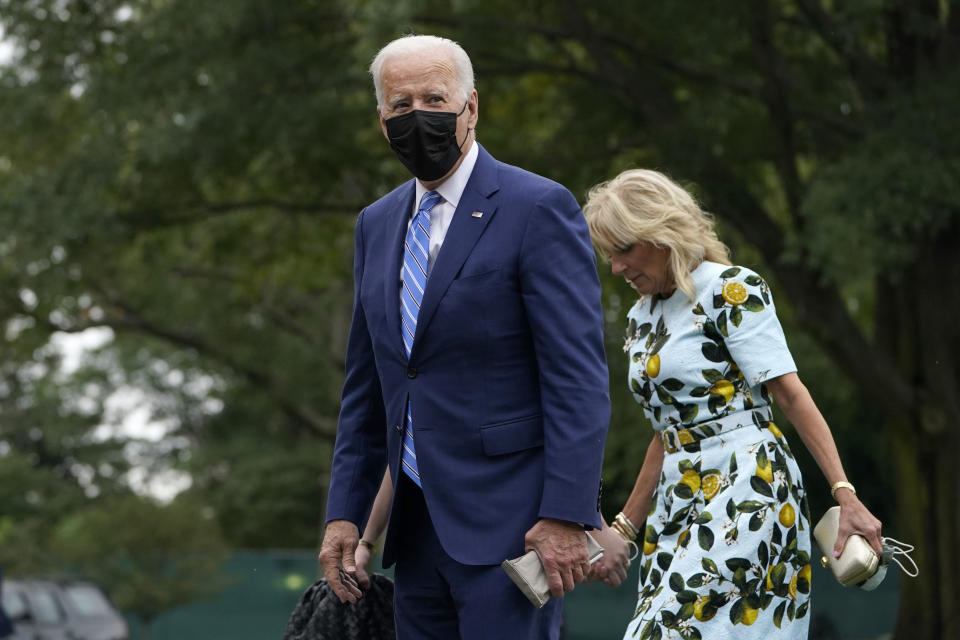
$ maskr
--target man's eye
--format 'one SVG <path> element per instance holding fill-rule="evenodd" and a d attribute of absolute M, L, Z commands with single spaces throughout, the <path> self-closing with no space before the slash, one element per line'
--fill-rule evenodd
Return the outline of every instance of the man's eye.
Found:
<path fill-rule="evenodd" d="M 630 245 L 620 246 L 615 246 L 613 250 L 617 253 L 626 253 L 630 251 L 634 246 L 633 244 L 628 244 Z"/>

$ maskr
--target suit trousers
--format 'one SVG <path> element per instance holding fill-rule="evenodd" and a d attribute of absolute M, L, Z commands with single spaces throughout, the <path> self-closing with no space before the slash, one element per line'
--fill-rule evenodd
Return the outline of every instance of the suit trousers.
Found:
<path fill-rule="evenodd" d="M 562 599 L 552 599 L 540 610 L 533 606 L 507 576 L 499 565 L 467 565 L 457 562 L 444 551 L 436 534 L 421 489 L 401 472 L 393 509 L 399 509 L 394 520 L 397 554 L 394 576 L 395 584 L 394 602 L 397 640 L 559 640 L 562 613 Z"/>

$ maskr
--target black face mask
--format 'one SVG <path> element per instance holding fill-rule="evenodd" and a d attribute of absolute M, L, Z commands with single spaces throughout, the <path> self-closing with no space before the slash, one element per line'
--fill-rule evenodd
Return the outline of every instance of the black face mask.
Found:
<path fill-rule="evenodd" d="M 456 132 L 457 120 L 466 108 L 466 102 L 460 113 L 416 110 L 385 120 L 389 144 L 403 165 L 415 176 L 423 181 L 435 181 L 447 174 L 461 156 L 461 148 L 466 139 L 461 144 L 456 144 Z"/>

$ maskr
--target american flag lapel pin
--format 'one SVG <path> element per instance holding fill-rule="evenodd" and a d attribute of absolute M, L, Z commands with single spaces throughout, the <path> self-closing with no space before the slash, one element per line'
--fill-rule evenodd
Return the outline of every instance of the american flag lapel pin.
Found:
<path fill-rule="evenodd" d="M 483 216 L 483 212 L 481 211 L 475 211 L 470 215 L 475 218 L 480 218 Z"/>

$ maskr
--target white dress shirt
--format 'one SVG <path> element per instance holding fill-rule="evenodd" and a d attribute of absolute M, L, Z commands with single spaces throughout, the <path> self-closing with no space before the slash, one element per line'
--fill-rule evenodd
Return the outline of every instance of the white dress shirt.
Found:
<path fill-rule="evenodd" d="M 454 213 L 475 165 L 478 154 L 478 146 L 475 139 L 462 162 L 455 172 L 435 190 L 442 196 L 443 200 L 432 208 L 430 218 L 430 232 L 428 270 L 428 274 L 434 264 L 452 220 Z M 415 215 L 421 199 L 427 191 L 418 178 L 415 183 L 416 190 L 413 206 L 407 228 Z"/>

